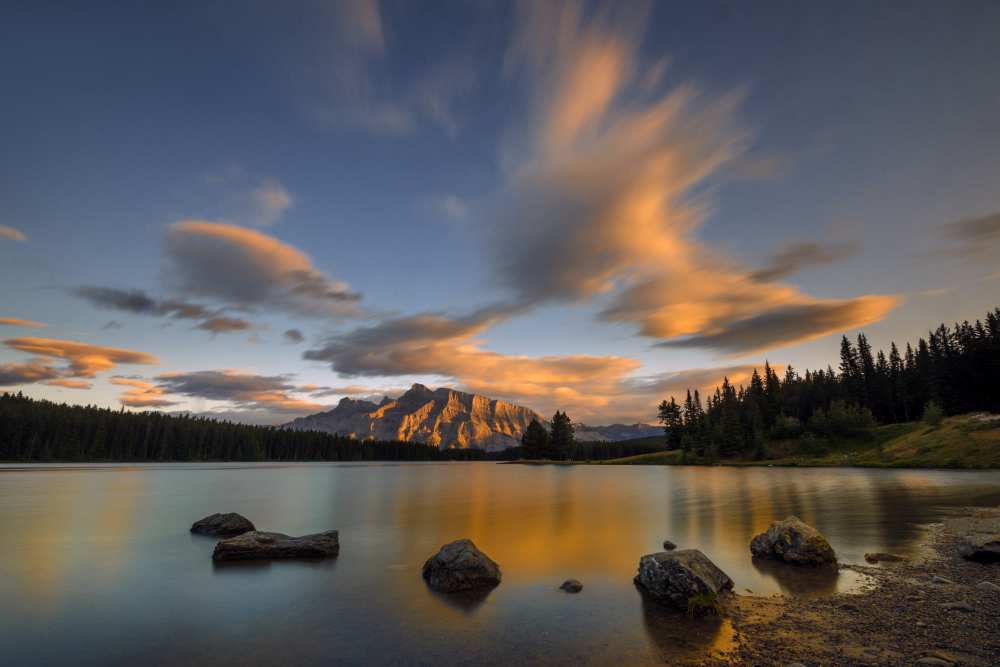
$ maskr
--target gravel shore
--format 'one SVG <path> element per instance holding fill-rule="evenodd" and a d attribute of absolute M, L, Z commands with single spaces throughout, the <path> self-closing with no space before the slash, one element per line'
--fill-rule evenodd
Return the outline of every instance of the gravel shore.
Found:
<path fill-rule="evenodd" d="M 912 666 L 1000 666 L 1000 563 L 982 564 L 965 560 L 957 554 L 958 530 L 967 528 L 970 522 L 988 526 L 1000 525 L 1000 509 L 967 509 L 956 520 L 930 526 L 916 555 L 898 562 L 883 562 L 876 566 L 857 564 L 841 565 L 841 569 L 849 569 L 865 575 L 867 581 L 860 592 L 820 597 L 761 597 L 742 595 L 730 596 L 724 606 L 727 626 L 732 626 L 732 639 L 707 658 L 691 660 L 686 663 L 710 666 L 759 665 Z"/>

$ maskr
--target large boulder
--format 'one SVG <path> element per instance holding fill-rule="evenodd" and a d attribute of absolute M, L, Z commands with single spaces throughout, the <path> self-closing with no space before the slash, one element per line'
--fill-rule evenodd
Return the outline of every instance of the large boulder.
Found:
<path fill-rule="evenodd" d="M 195 522 L 190 528 L 190 532 L 199 534 L 217 536 L 233 536 L 255 530 L 254 524 L 243 516 L 237 513 L 214 513 Z"/>
<path fill-rule="evenodd" d="M 281 533 L 253 531 L 218 542 L 213 553 L 213 560 L 220 561 L 266 559 L 283 559 L 294 558 L 313 559 L 334 557 L 339 554 L 339 546 L 338 531 L 332 530 L 326 532 L 296 537 L 292 537 Z"/>
<path fill-rule="evenodd" d="M 485 554 L 479 550 L 470 539 L 461 539 L 442 546 L 438 553 L 428 559 L 423 566 L 422 574 L 429 587 L 437 591 L 448 593 L 497 586 L 501 580 L 501 572 L 499 566 Z"/>
<path fill-rule="evenodd" d="M 754 537 L 749 547 L 754 557 L 773 559 L 793 564 L 814 566 L 836 564 L 836 555 L 829 543 L 817 530 L 793 516 L 772 523 L 766 531 Z"/>
<path fill-rule="evenodd" d="M 635 583 L 652 598 L 664 602 L 684 611 L 689 611 L 692 599 L 711 600 L 720 593 L 733 590 L 733 581 L 706 556 L 701 551 L 694 549 L 684 549 L 675 551 L 654 553 L 642 556 L 639 563 L 638 573 L 634 579 Z"/>

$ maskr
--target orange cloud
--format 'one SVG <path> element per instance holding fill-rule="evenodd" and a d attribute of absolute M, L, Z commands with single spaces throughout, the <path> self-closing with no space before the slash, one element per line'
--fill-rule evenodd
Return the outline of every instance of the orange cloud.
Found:
<path fill-rule="evenodd" d="M 23 363 L 16 363 L 0 364 L 0 386 L 12 386 L 35 383 L 60 377 L 61 371 L 53 367 L 42 359 L 36 359 Z"/>
<path fill-rule="evenodd" d="M 41 338 L 23 337 L 4 340 L 4 345 L 10 348 L 44 357 L 66 359 L 69 367 L 62 372 L 67 377 L 77 377 L 88 378 L 93 377 L 99 372 L 110 370 L 118 364 L 160 364 L 155 356 L 141 352 L 124 349 L 99 346 L 75 341 Z"/>
<path fill-rule="evenodd" d="M 322 315 L 354 315 L 358 313 L 357 302 L 361 298 L 344 283 L 331 279 L 314 267 L 310 259 L 297 249 L 261 232 L 233 225 L 199 220 L 187 220 L 171 224 L 167 238 L 167 250 L 180 288 L 192 294 L 216 298 L 238 307 L 269 306 L 301 314 Z"/>
<path fill-rule="evenodd" d="M 10 317 L 0 317 L 0 325 L 17 326 L 31 328 L 46 328 L 46 324 L 34 321 Z"/>
<path fill-rule="evenodd" d="M 0 225 L 0 238 L 4 238 L 15 241 L 22 242 L 28 240 L 23 232 L 15 228 L 4 225 Z"/>
<path fill-rule="evenodd" d="M 601 314 L 606 320 L 636 323 L 640 334 L 668 341 L 686 335 L 684 345 L 717 346 L 729 352 L 744 352 L 805 340 L 879 319 L 898 302 L 893 296 L 869 296 L 847 300 L 818 300 L 776 280 L 812 264 L 832 261 L 852 250 L 804 244 L 775 255 L 768 266 L 758 270 L 742 266 L 698 240 L 694 234 L 707 217 L 708 206 L 691 193 L 746 152 L 747 138 L 735 122 L 738 94 L 708 97 L 689 85 L 663 88 L 662 62 L 644 70 L 638 58 L 645 13 L 635 2 L 614 6 L 588 19 L 579 4 L 523 3 L 507 69 L 522 76 L 534 94 L 535 108 L 520 145 L 511 151 L 510 181 L 499 201 L 492 245 L 499 278 L 524 304 L 585 300 L 608 292 L 610 304 Z M 789 327 L 764 326 L 757 336 L 719 335 L 748 321 L 785 322 Z M 797 322 L 781 315 L 794 312 L 810 314 Z"/>
<path fill-rule="evenodd" d="M 166 392 L 152 383 L 141 379 L 115 376 L 108 380 L 110 384 L 131 387 L 119 396 L 119 400 L 123 405 L 131 407 L 165 407 L 176 403 L 163 398 Z"/>
<path fill-rule="evenodd" d="M 57 386 L 65 388 L 86 390 L 91 388 L 92 384 L 89 382 L 81 380 L 67 379 L 54 379 L 43 382 L 47 385 Z"/>

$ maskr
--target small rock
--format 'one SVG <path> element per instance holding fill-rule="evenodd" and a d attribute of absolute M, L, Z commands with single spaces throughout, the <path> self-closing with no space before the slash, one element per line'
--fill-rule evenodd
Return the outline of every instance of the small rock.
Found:
<path fill-rule="evenodd" d="M 424 564 L 422 574 L 429 587 L 437 591 L 447 593 L 496 586 L 501 582 L 501 572 L 499 566 L 485 554 L 479 550 L 470 539 L 461 539 L 442 546 L 438 553 L 428 559 Z"/>
<path fill-rule="evenodd" d="M 836 564 L 836 554 L 826 539 L 815 529 L 793 515 L 783 520 L 772 523 L 766 531 L 754 537 L 750 545 L 751 552 L 756 557 L 776 559 L 788 563 L 814 566 Z"/>
<path fill-rule="evenodd" d="M 970 612 L 974 611 L 973 607 L 967 603 L 961 602 L 942 603 L 941 607 L 947 610 L 955 611 Z"/>
<path fill-rule="evenodd" d="M 785 666 L 788 667 L 807 667 L 801 663 L 797 662 L 792 662 L 794 663 L 789 663 Z"/>
<path fill-rule="evenodd" d="M 915 664 L 917 665 L 929 667 L 951 667 L 952 663 L 935 657 L 925 657 L 917 660 Z"/>
<path fill-rule="evenodd" d="M 569 593 L 577 593 L 582 591 L 583 587 L 582 583 L 577 580 L 573 579 L 568 579 L 564 581 L 560 587 L 560 589 Z"/>
<path fill-rule="evenodd" d="M 233 536 L 256 530 L 254 524 L 238 513 L 216 513 L 196 521 L 190 528 L 190 532 L 198 534 L 217 536 Z"/>
<path fill-rule="evenodd" d="M 218 561 L 301 558 L 323 558 L 334 557 L 339 554 L 339 546 L 338 531 L 332 530 L 321 533 L 295 537 L 279 533 L 252 531 L 218 542 L 213 553 L 213 560 Z"/>
<path fill-rule="evenodd" d="M 906 560 L 904 557 L 893 554 L 878 552 L 874 552 L 872 553 L 865 553 L 864 557 L 866 561 L 872 564 L 882 562 L 897 562 Z"/>
<path fill-rule="evenodd" d="M 662 545 L 665 550 L 670 551 L 676 549 L 676 544 L 669 540 L 665 540 Z"/>
<path fill-rule="evenodd" d="M 713 596 L 733 589 L 733 581 L 706 556 L 696 548 L 675 551 L 655 553 L 642 556 L 639 563 L 638 573 L 634 579 L 635 583 L 654 599 L 671 604 L 681 610 L 686 611 L 690 599 L 700 596 Z"/>
<path fill-rule="evenodd" d="M 976 585 L 976 588 L 981 591 L 991 592 L 996 593 L 1000 593 L 1000 586 L 992 582 L 988 581 L 982 581 Z"/>
<path fill-rule="evenodd" d="M 944 585 L 955 585 L 953 581 L 944 577 L 937 575 L 933 575 L 929 583 L 935 584 Z"/>

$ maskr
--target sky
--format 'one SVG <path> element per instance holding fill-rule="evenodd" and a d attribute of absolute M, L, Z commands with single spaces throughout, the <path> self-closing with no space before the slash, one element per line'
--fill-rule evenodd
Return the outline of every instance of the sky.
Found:
<path fill-rule="evenodd" d="M 473 391 L 588 423 L 653 421 L 658 401 L 689 388 L 709 389 L 726 377 L 739 384 L 764 362 L 801 369 L 836 365 L 840 336 L 864 330 L 875 347 L 914 339 L 940 323 L 976 319 L 1000 303 L 1000 8 L 996 2 L 669 3 L 407 2 L 352 0 L 343 2 L 5 3 L 0 10 L 0 128 L 0 389 L 61 402 L 200 413 L 255 423 L 280 423 L 334 406 L 342 397 L 396 395 L 414 382 Z"/>

